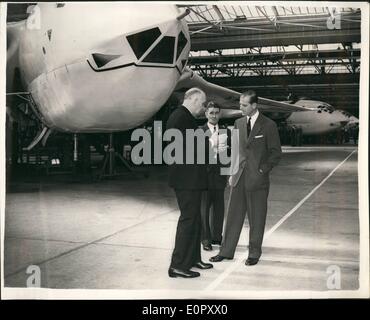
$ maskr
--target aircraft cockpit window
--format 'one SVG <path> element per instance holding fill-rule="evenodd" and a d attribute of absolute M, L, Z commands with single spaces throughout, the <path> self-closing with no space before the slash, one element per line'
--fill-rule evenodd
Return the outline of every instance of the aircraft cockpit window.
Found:
<path fill-rule="evenodd" d="M 157 27 L 155 28 L 149 29 L 138 33 L 127 36 L 127 39 L 129 43 L 137 58 L 139 60 L 142 56 L 161 34 L 161 30 Z"/>
<path fill-rule="evenodd" d="M 184 69 L 187 63 L 187 59 L 182 59 L 184 60 L 181 60 L 182 69 Z"/>
<path fill-rule="evenodd" d="M 161 40 L 144 59 L 143 62 L 157 63 L 172 64 L 174 59 L 175 39 L 175 37 L 169 36 L 164 36 Z"/>
<path fill-rule="evenodd" d="M 179 34 L 178 38 L 177 49 L 176 59 L 177 61 L 179 57 L 186 45 L 187 44 L 187 40 L 182 31 Z"/>

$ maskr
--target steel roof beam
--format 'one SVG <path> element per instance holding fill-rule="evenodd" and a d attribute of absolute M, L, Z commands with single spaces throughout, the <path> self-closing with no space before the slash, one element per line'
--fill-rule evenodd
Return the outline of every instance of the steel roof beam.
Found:
<path fill-rule="evenodd" d="M 278 85 L 282 86 L 287 85 L 294 85 L 298 84 L 302 85 L 321 84 L 335 85 L 340 84 L 354 84 L 358 85 L 359 81 L 359 74 L 345 73 L 334 73 L 330 74 L 313 74 L 285 75 L 261 76 L 230 77 L 224 77 L 206 78 L 207 81 L 227 87 L 230 87 L 242 84 L 245 85 Z"/>
<path fill-rule="evenodd" d="M 315 62 L 305 63 L 283 64 L 250 64 L 246 65 L 232 64 L 229 65 L 221 64 L 209 66 L 200 66 L 200 69 L 205 70 L 212 70 L 216 68 L 238 69 L 248 69 L 252 68 L 259 69 L 285 69 L 283 68 L 290 69 L 300 67 L 310 67 L 319 66 L 317 67 L 326 66 L 348 66 L 349 64 L 348 62 L 340 61 L 336 61 L 334 62 Z"/>
<path fill-rule="evenodd" d="M 327 23 L 328 19 L 328 15 L 307 16 L 279 16 L 279 31 L 273 29 L 270 22 L 265 19 L 253 19 L 241 22 L 239 21 L 223 21 L 223 29 L 229 30 L 227 36 L 220 33 L 213 35 L 206 35 L 199 33 L 192 37 L 192 41 L 191 50 L 225 49 L 254 47 L 259 46 L 279 46 L 328 43 L 357 42 L 361 42 L 361 32 L 360 13 L 341 14 L 341 29 L 329 29 Z M 190 24 L 190 30 L 193 32 L 206 26 L 201 23 L 199 24 Z"/>
<path fill-rule="evenodd" d="M 224 21 L 225 19 L 222 13 L 218 7 L 217 5 L 212 5 L 212 6 L 218 17 L 220 21 Z"/>
<path fill-rule="evenodd" d="M 219 55 L 201 56 L 194 56 L 189 58 L 189 65 L 210 65 L 222 63 L 226 64 L 231 63 L 251 63 L 259 61 L 269 61 L 273 62 L 278 61 L 298 61 L 325 59 L 327 60 L 332 59 L 360 59 L 361 55 L 360 49 L 349 49 L 345 50 L 313 50 L 298 52 L 284 52 L 252 54 Z"/>
<path fill-rule="evenodd" d="M 255 7 L 258 11 L 262 13 L 263 17 L 264 15 L 266 19 L 271 23 L 274 28 L 274 29 L 278 30 L 279 28 L 277 24 L 277 20 L 276 15 L 272 18 L 269 17 L 263 9 L 259 6 L 255 6 Z M 274 12 L 276 12 L 276 7 L 275 10 Z"/>

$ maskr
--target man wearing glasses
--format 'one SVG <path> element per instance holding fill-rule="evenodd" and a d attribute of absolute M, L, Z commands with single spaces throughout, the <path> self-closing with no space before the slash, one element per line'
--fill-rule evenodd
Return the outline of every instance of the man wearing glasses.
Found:
<path fill-rule="evenodd" d="M 229 183 L 231 188 L 226 225 L 221 248 L 219 254 L 211 258 L 210 261 L 215 262 L 219 262 L 225 259 L 233 259 L 235 251 L 245 219 L 246 212 L 248 213 L 249 229 L 249 254 L 245 264 L 249 266 L 257 264 L 260 258 L 267 211 L 267 202 L 269 190 L 269 174 L 272 168 L 279 163 L 282 153 L 278 131 L 275 122 L 259 113 L 257 108 L 258 96 L 253 90 L 248 90 L 240 96 L 240 108 L 245 116 L 235 121 L 235 129 L 239 129 L 239 151 L 238 158 L 239 168 L 236 173 L 229 177 Z"/>

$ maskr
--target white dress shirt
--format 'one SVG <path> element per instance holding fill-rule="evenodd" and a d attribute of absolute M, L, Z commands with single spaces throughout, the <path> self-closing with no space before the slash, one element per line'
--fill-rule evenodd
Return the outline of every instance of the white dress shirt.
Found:
<path fill-rule="evenodd" d="M 247 123 L 249 120 L 250 117 L 251 119 L 251 130 L 252 130 L 255 123 L 259 115 L 259 111 L 257 110 L 255 114 L 251 117 L 247 116 Z"/>
<path fill-rule="evenodd" d="M 215 126 L 216 128 L 216 132 L 220 131 L 219 130 L 219 128 L 218 124 L 214 125 L 209 123 L 208 121 L 207 124 L 207 125 L 211 132 L 211 133 L 215 132 L 214 129 Z"/>
<path fill-rule="evenodd" d="M 207 125 L 212 135 L 213 135 L 214 132 L 216 132 L 218 133 L 219 129 L 219 128 L 218 124 L 214 125 L 207 122 Z M 216 136 L 210 138 L 210 143 L 212 148 L 217 148 L 218 142 L 218 134 Z M 214 127 L 216 127 L 216 131 L 214 131 Z"/>

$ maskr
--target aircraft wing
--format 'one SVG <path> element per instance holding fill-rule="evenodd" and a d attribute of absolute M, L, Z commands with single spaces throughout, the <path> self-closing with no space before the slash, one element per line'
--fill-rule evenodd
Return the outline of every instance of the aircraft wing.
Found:
<path fill-rule="evenodd" d="M 258 100 L 258 107 L 261 111 L 272 112 L 280 112 L 284 113 L 289 112 L 289 113 L 293 112 L 302 111 L 307 111 L 311 110 L 305 107 L 294 104 L 291 104 L 287 102 L 282 102 L 270 99 L 259 97 Z"/>
<path fill-rule="evenodd" d="M 208 82 L 189 68 L 187 68 L 181 77 L 175 89 L 174 95 L 180 100 L 182 100 L 184 92 L 193 87 L 197 87 L 203 90 L 207 94 L 207 99 L 213 101 L 223 109 L 239 109 L 239 103 L 240 93 L 236 91 Z M 285 102 L 281 102 L 265 98 L 259 97 L 258 104 L 258 109 L 265 112 L 274 112 L 289 113 L 299 111 L 307 111 L 307 108 Z"/>

